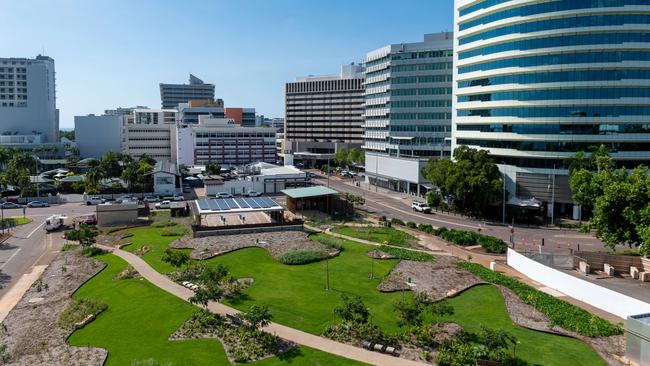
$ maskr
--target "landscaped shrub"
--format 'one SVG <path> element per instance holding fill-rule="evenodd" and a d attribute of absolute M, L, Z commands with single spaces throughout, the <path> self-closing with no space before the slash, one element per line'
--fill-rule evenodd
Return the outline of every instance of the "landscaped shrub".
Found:
<path fill-rule="evenodd" d="M 503 285 L 513 291 L 523 302 L 532 306 L 550 319 L 552 324 L 588 337 L 599 337 L 617 335 L 623 334 L 623 329 L 619 326 L 613 324 L 576 306 L 547 294 L 519 281 L 488 269 L 478 264 L 467 262 L 458 262 L 458 267 L 468 271 L 488 282 L 499 285 Z"/>
<path fill-rule="evenodd" d="M 418 226 L 418 230 L 419 230 L 426 233 L 432 234 L 434 230 L 433 226 L 429 224 L 419 224 Z"/>
<path fill-rule="evenodd" d="M 92 299 L 82 299 L 76 300 L 75 298 L 69 306 L 60 314 L 58 321 L 58 325 L 62 328 L 68 330 L 74 329 L 77 325 L 85 320 L 89 315 L 96 316 L 107 308 L 107 305 L 99 301 Z"/>
<path fill-rule="evenodd" d="M 507 252 L 507 244 L 498 238 L 469 231 L 453 229 L 447 229 L 446 227 L 442 227 L 435 229 L 430 225 L 421 224 L 417 227 L 421 231 L 438 236 L 443 239 L 449 242 L 457 245 L 466 246 L 480 245 L 483 249 L 489 253 L 494 253 L 501 254 Z"/>
<path fill-rule="evenodd" d="M 406 226 L 410 228 L 414 228 L 413 229 L 417 228 L 417 224 L 415 222 L 409 221 L 407 223 L 406 221 Z"/>
<path fill-rule="evenodd" d="M 405 225 L 403 220 L 402 220 L 398 218 L 391 218 L 390 222 L 394 225 Z"/>
<path fill-rule="evenodd" d="M 165 227 L 161 232 L 160 236 L 181 236 L 185 233 L 185 229 L 182 227 Z"/>
<path fill-rule="evenodd" d="M 341 251 L 343 250 L 343 242 L 341 239 L 329 236 L 324 236 L 320 235 L 322 236 L 316 236 L 316 241 L 330 248 L 335 249 Z"/>
<path fill-rule="evenodd" d="M 66 251 L 73 250 L 79 247 L 79 245 L 77 244 L 71 243 L 68 243 L 64 244 L 61 250 L 62 251 Z"/>
<path fill-rule="evenodd" d="M 502 240 L 495 237 L 482 235 L 478 238 L 478 242 L 484 250 L 485 250 L 489 253 L 494 253 L 501 254 L 506 252 L 508 247 L 506 243 Z"/>
<path fill-rule="evenodd" d="M 306 264 L 319 261 L 326 259 L 329 255 L 325 251 L 313 250 L 294 250 L 283 253 L 278 259 L 281 263 L 289 265 L 297 265 Z"/>
<path fill-rule="evenodd" d="M 103 254 L 106 252 L 104 250 L 94 246 L 87 246 L 89 247 L 84 247 L 81 252 L 81 254 L 87 257 L 92 257 L 98 255 Z"/>
<path fill-rule="evenodd" d="M 170 227 L 178 225 L 178 223 L 168 220 L 166 221 L 158 221 L 153 223 L 152 226 L 155 227 L 161 228 L 162 227 Z"/>
<path fill-rule="evenodd" d="M 390 246 L 382 245 L 378 249 L 399 259 L 417 261 L 423 262 L 435 260 L 433 256 L 427 253 L 419 252 L 401 248 L 398 248 Z"/>

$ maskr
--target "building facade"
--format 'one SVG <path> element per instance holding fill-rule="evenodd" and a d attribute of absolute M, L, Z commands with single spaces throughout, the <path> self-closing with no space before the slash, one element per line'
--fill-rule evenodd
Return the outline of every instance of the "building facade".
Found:
<path fill-rule="evenodd" d="M 171 124 L 175 123 L 177 111 L 174 109 L 153 109 L 145 108 L 143 109 L 137 108 L 133 110 L 133 123 L 138 124 Z"/>
<path fill-rule="evenodd" d="M 285 124 L 284 131 L 285 137 L 283 153 L 292 155 L 294 160 L 326 160 L 332 157 L 336 150 L 343 147 L 347 148 L 360 147 L 363 139 L 363 115 L 364 107 L 363 66 L 352 64 L 342 66 L 341 71 L 338 75 L 310 76 L 296 78 L 295 82 L 285 84 Z"/>
<path fill-rule="evenodd" d="M 123 130 L 123 152 L 128 154 L 138 160 L 144 153 L 159 161 L 176 161 L 175 151 L 172 146 L 175 135 L 176 124 L 139 124 L 125 124 Z"/>
<path fill-rule="evenodd" d="M 84 158 L 99 158 L 109 151 L 122 152 L 123 136 L 123 131 L 129 116 L 124 114 L 96 116 L 94 115 L 82 116 L 74 116 L 75 127 L 74 128 L 76 145 L 79 149 L 80 156 Z"/>
<path fill-rule="evenodd" d="M 0 135 L 24 136 L 23 141 L 30 141 L 30 136 L 41 135 L 38 139 L 41 143 L 57 143 L 59 131 L 59 118 L 56 106 L 55 79 L 55 67 L 53 58 L 40 55 L 33 59 L 25 58 L 0 58 Z"/>
<path fill-rule="evenodd" d="M 240 108 L 226 107 L 224 111 L 225 118 L 229 118 L 233 120 L 241 126 L 248 127 L 254 127 L 257 125 L 256 121 L 255 108 Z"/>
<path fill-rule="evenodd" d="M 225 112 L 223 104 L 219 105 L 215 103 L 209 103 L 206 101 L 190 101 L 187 103 L 182 103 L 178 105 L 177 122 L 185 124 L 199 124 L 199 116 L 204 115 L 213 118 L 225 118 Z"/>
<path fill-rule="evenodd" d="M 424 35 L 424 42 L 395 44 L 386 46 L 368 53 L 365 60 L 365 99 L 364 148 L 366 152 L 366 176 L 370 183 L 400 191 L 421 195 L 432 187 L 421 174 L 421 170 L 430 158 L 449 154 L 450 150 L 452 91 L 453 63 L 453 34 L 449 32 Z"/>
<path fill-rule="evenodd" d="M 182 103 L 186 103 L 191 100 L 214 100 L 215 96 L 215 86 L 212 84 L 205 84 L 202 80 L 191 74 L 189 74 L 189 84 L 167 84 L 161 83 L 160 85 L 161 105 L 163 109 L 177 108 L 178 104 Z"/>
<path fill-rule="evenodd" d="M 455 64 L 453 146 L 465 145 L 488 150 L 507 177 L 507 188 L 510 194 L 521 198 L 534 197 L 547 203 L 547 215 L 580 217 L 579 208 L 573 207 L 568 182 L 566 159 L 581 151 L 585 151 L 602 144 L 609 148 L 618 166 L 632 167 L 650 160 L 650 34 L 650 5 L 647 1 L 635 0 L 493 1 L 455 0 Z"/>

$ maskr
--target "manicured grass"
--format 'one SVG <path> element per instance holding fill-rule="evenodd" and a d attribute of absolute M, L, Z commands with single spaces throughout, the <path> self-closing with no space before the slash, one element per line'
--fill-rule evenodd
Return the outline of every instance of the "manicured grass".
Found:
<path fill-rule="evenodd" d="M 25 217 L 19 216 L 21 217 L 12 217 L 8 218 L 6 216 L 4 220 L 5 222 L 5 226 L 17 226 L 26 224 L 32 222 L 32 218 Z"/>
<path fill-rule="evenodd" d="M 414 236 L 410 234 L 392 227 L 381 227 L 365 226 L 361 227 L 349 226 L 337 226 L 332 228 L 332 232 L 351 237 L 361 239 L 378 243 L 404 247 L 411 247 L 419 240 Z"/>
<path fill-rule="evenodd" d="M 502 297 L 497 287 L 490 285 L 481 285 L 472 288 L 453 298 L 446 300 L 448 304 L 454 306 L 455 314 L 447 319 L 457 323 L 467 330 L 473 332 L 479 331 L 482 325 L 494 329 L 502 329 L 514 335 L 520 343 L 516 346 L 516 355 L 532 363 L 540 363 L 546 365 L 594 365 L 607 365 L 590 347 L 578 340 L 570 338 L 529 330 L 515 325 L 509 317 Z"/>
<path fill-rule="evenodd" d="M 96 257 L 106 263 L 108 267 L 78 290 L 74 295 L 75 299 L 89 298 L 101 301 L 107 304 L 108 308 L 93 322 L 72 334 L 68 341 L 72 345 L 101 347 L 108 350 L 109 356 L 106 365 L 130 365 L 133 360 L 155 359 L 161 363 L 170 363 L 175 366 L 186 365 L 230 365 L 221 344 L 213 339 L 206 339 L 182 341 L 169 341 L 168 337 L 186 320 L 196 308 L 188 303 L 165 292 L 143 279 L 113 280 L 113 277 L 126 267 L 126 262 L 115 256 L 109 254 Z M 269 366 L 292 365 L 362 365 L 362 364 L 301 346 L 295 351 L 281 358 L 275 357 L 251 364 Z"/>
<path fill-rule="evenodd" d="M 369 279 L 370 260 L 365 253 L 377 247 L 342 240 L 344 249 L 339 256 L 329 259 L 330 291 L 325 290 L 325 277 L 327 262 L 322 262 L 293 266 L 283 265 L 271 257 L 266 250 L 259 248 L 248 248 L 210 259 L 206 263 L 226 265 L 236 278 L 252 277 L 254 283 L 240 296 L 224 301 L 228 305 L 244 310 L 253 304 L 266 304 L 274 315 L 274 321 L 318 335 L 336 321 L 332 309 L 340 303 L 340 294 L 359 295 L 370 310 L 373 321 L 385 331 L 395 334 L 401 331 L 397 324 L 397 317 L 392 306 L 403 294 L 397 293 L 381 293 L 375 289 L 382 278 L 389 273 L 398 260 L 374 260 L 375 279 Z M 457 309 L 452 319 L 471 331 L 478 330 L 481 324 L 494 328 L 505 329 L 515 335 L 520 342 L 516 353 L 528 360 L 547 365 L 600 365 L 604 364 L 594 351 L 582 342 L 568 338 L 525 329 L 515 326 L 509 318 L 502 298 L 497 288 L 492 286 L 481 286 L 470 290 L 448 301 Z M 133 250 L 143 243 L 154 249 L 143 258 L 159 271 L 167 273 L 174 268 L 160 261 L 162 253 L 171 239 L 160 236 L 153 228 L 134 229 Z"/>
<path fill-rule="evenodd" d="M 133 244 L 124 247 L 123 249 L 127 251 L 133 252 L 145 245 L 151 249 L 143 257 L 143 259 L 159 272 L 164 273 L 170 272 L 174 270 L 174 267 L 169 264 L 162 261 L 162 257 L 165 250 L 172 241 L 178 239 L 178 236 L 163 236 L 162 234 L 164 229 L 151 226 L 146 227 L 140 227 L 127 232 L 134 234 L 126 240 Z M 191 250 L 187 250 L 188 254 Z"/>

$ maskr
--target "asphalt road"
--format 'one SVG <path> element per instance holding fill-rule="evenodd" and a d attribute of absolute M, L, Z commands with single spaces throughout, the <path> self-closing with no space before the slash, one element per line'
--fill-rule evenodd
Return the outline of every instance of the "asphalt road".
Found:
<path fill-rule="evenodd" d="M 355 187 L 351 179 L 332 175 L 329 180 L 330 188 L 344 193 L 348 192 L 363 196 L 366 200 L 363 208 L 374 214 L 380 216 L 384 215 L 389 218 L 398 218 L 404 221 L 412 221 L 417 223 L 430 224 L 437 227 L 442 226 L 458 229 L 477 231 L 480 227 L 482 233 L 500 238 L 506 242 L 510 241 L 511 230 L 509 225 L 503 225 L 499 223 L 482 222 L 470 218 L 440 213 L 426 214 L 416 212 L 411 209 L 411 203 L 416 200 L 421 202 L 423 199 L 413 196 L 380 188 L 361 182 L 361 187 Z M 514 225 L 514 235 L 515 249 L 527 251 L 538 251 L 543 238 L 545 246 L 541 247 L 542 252 L 567 254 L 570 252 L 569 248 L 575 250 L 579 249 L 583 251 L 596 251 L 603 250 L 603 243 L 592 235 L 578 232 L 573 230 L 543 227 L 530 227 Z M 327 176 L 319 175 L 314 179 L 318 184 L 327 185 Z"/>
<path fill-rule="evenodd" d="M 9 288 L 17 282 L 23 274 L 30 272 L 34 266 L 49 264 L 59 251 L 62 244 L 62 232 L 47 234 L 43 228 L 44 220 L 52 214 L 64 214 L 71 218 L 84 214 L 94 212 L 94 207 L 84 205 L 78 203 L 69 203 L 42 208 L 26 208 L 26 216 L 32 218 L 32 222 L 17 227 L 11 230 L 12 236 L 0 245 L 0 293 L 0 298 L 7 292 Z M 22 217 L 22 209 L 4 210 L 4 217 Z"/>

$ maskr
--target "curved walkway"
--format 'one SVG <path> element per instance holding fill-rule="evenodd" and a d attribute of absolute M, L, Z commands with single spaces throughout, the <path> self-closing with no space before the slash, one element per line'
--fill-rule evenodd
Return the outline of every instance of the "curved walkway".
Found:
<path fill-rule="evenodd" d="M 380 366 L 420 366 L 429 364 L 403 359 L 367 350 L 338 342 L 275 323 L 271 323 L 265 330 L 282 338 L 298 344 L 350 359 Z M 154 269 L 137 255 L 123 250 L 101 245 L 97 245 L 103 249 L 111 252 L 126 261 L 146 279 L 156 286 L 186 301 L 193 296 L 193 292 L 178 284 Z M 213 312 L 222 315 L 239 313 L 238 310 L 217 302 L 209 302 L 208 309 Z"/>

